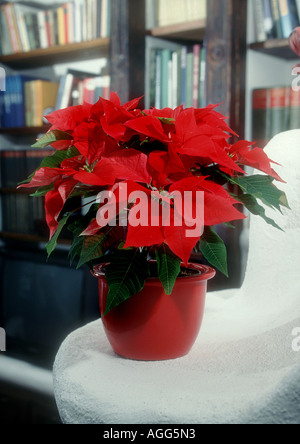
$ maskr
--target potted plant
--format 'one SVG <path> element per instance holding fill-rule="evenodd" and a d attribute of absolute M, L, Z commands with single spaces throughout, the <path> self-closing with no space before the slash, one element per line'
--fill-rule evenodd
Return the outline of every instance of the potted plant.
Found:
<path fill-rule="evenodd" d="M 52 156 L 44 158 L 40 167 L 20 187 L 35 188 L 34 196 L 45 196 L 46 219 L 50 230 L 50 240 L 46 247 L 49 256 L 54 250 L 61 232 L 67 227 L 74 237 L 69 256 L 72 264 L 76 259 L 78 268 L 87 263 L 99 281 L 101 315 L 107 336 L 114 350 L 121 355 L 132 359 L 155 360 L 176 358 L 188 353 L 199 331 L 203 314 L 207 280 L 214 276 L 215 270 L 207 266 L 190 263 L 191 252 L 196 248 L 211 266 L 227 275 L 226 246 L 213 227 L 217 225 L 243 219 L 242 205 L 275 227 L 281 229 L 266 213 L 260 201 L 275 210 L 288 205 L 286 197 L 273 183 L 282 180 L 271 166 L 272 162 L 262 149 L 247 141 L 228 142 L 237 136 L 228 126 L 223 116 L 211 105 L 202 109 L 188 108 L 139 110 L 139 98 L 122 106 L 116 93 L 112 93 L 109 100 L 100 99 L 95 105 L 86 104 L 56 111 L 46 117 L 52 126 L 48 133 L 38 140 L 32 147 L 44 148 L 50 145 L 56 150 Z M 78 196 L 84 199 L 85 215 L 78 216 L 78 208 L 66 211 L 65 203 Z M 246 175 L 243 166 L 255 168 L 264 174 Z M 228 184 L 232 184 L 240 191 L 235 195 L 229 192 Z"/>

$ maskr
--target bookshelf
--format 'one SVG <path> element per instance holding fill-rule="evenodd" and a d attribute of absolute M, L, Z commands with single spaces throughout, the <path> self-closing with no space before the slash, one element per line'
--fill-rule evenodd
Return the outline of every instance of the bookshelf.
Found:
<path fill-rule="evenodd" d="M 45 125 L 38 127 L 24 127 L 0 128 L 0 134 L 5 135 L 16 136 L 16 137 L 24 135 L 35 135 L 45 133 L 50 129 L 50 125 Z"/>
<path fill-rule="evenodd" d="M 108 57 L 109 49 L 109 38 L 100 38 L 95 40 L 77 43 L 73 43 L 65 45 L 55 46 L 43 49 L 44 48 L 37 49 L 27 52 L 13 54 L 4 56 L 0 56 L 0 63 L 7 66 L 12 69 L 19 70 L 32 68 L 32 69 L 44 66 L 50 66 L 59 63 L 63 60 L 64 62 L 74 62 L 83 60 L 89 60 L 102 57 L 104 58 Z"/>
<path fill-rule="evenodd" d="M 194 40 L 196 41 L 200 39 L 203 40 L 205 36 L 205 33 L 207 21 L 203 19 L 204 20 L 196 20 L 183 23 L 152 28 L 149 33 L 151 36 L 156 37 L 172 39 L 177 40 Z"/>
<path fill-rule="evenodd" d="M 220 111 L 229 117 L 229 124 L 243 137 L 245 118 L 245 83 L 247 0 L 207 0 L 207 19 L 193 20 L 146 30 L 146 0 L 110 0 L 110 38 L 100 38 L 87 41 L 8 55 L 0 57 L 1 66 L 12 68 L 15 72 L 29 71 L 34 74 L 40 68 L 73 61 L 78 61 L 88 66 L 88 61 L 94 58 L 108 57 L 111 90 L 117 91 L 123 103 L 135 97 L 144 97 L 147 74 L 145 64 L 146 36 L 184 44 L 191 44 L 206 42 L 207 52 L 205 72 L 206 76 L 206 103 L 221 103 Z M 234 257 L 231 261 L 233 279 L 224 286 L 239 287 L 239 255 L 233 252 L 238 245 L 240 229 L 228 231 L 229 256 Z M 48 130 L 48 126 L 36 128 L 1 128 L 0 137 L 14 139 L 19 142 L 22 136 L 33 136 Z M 29 235 L 13 234 L 9 238 L 27 242 Z M 42 237 L 30 238 L 30 240 L 40 241 Z M 0 237 L 8 239 L 7 231 Z"/>
<path fill-rule="evenodd" d="M 287 39 L 269 39 L 268 41 L 262 42 L 251 43 L 249 46 L 252 50 L 268 55 L 286 60 L 295 60 L 295 55 L 290 48 L 289 44 Z"/>

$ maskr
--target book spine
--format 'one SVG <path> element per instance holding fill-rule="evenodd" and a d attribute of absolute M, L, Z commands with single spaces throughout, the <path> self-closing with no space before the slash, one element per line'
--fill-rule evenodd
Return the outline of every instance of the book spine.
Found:
<path fill-rule="evenodd" d="M 271 0 L 271 5 L 273 18 L 274 24 L 274 33 L 276 37 L 277 38 L 282 39 L 283 37 L 282 26 L 281 28 L 280 12 L 279 7 L 278 0 Z"/>
<path fill-rule="evenodd" d="M 180 99 L 181 104 L 185 104 L 186 102 L 186 86 L 187 80 L 186 82 L 187 74 L 187 47 L 185 46 L 182 47 L 181 56 L 181 101 Z"/>
<path fill-rule="evenodd" d="M 20 9 L 20 5 L 14 3 L 14 7 L 19 36 L 20 36 L 20 40 L 22 48 L 22 51 L 26 52 L 30 50 L 30 46 L 27 33 L 24 17 Z"/>
<path fill-rule="evenodd" d="M 281 21 L 283 36 L 284 38 L 288 38 L 291 33 L 293 29 L 292 22 L 292 18 L 290 12 L 289 0 L 278 0 L 280 12 Z"/>
<path fill-rule="evenodd" d="M 13 49 L 11 39 L 9 34 L 9 30 L 4 11 L 4 7 L 2 6 L 0 10 L 0 12 L 1 38 L 2 54 L 5 55 L 11 54 L 13 53 Z"/>
<path fill-rule="evenodd" d="M 200 73 L 199 102 L 199 106 L 202 107 L 206 106 L 206 48 L 205 44 L 204 44 L 201 49 L 200 58 Z"/>
<path fill-rule="evenodd" d="M 263 0 L 264 20 L 264 27 L 267 39 L 270 39 L 275 37 L 274 30 L 274 25 L 272 12 L 271 7 L 271 0 Z"/>
<path fill-rule="evenodd" d="M 46 11 L 44 12 L 45 16 L 46 36 L 47 38 L 47 47 L 49 47 L 53 46 L 53 40 L 51 30 L 51 11 Z"/>
<path fill-rule="evenodd" d="M 40 48 L 45 49 L 48 47 L 48 42 L 46 25 L 46 21 L 44 11 L 39 11 L 37 14 L 37 18 L 39 30 Z"/>
<path fill-rule="evenodd" d="M 193 50 L 193 102 L 193 107 L 197 108 L 199 105 L 199 95 L 200 65 L 200 53 L 201 49 L 200 44 L 196 44 L 198 45 L 194 45 Z"/>
<path fill-rule="evenodd" d="M 59 45 L 65 45 L 66 43 L 65 23 L 64 13 L 64 9 L 62 6 L 57 9 L 57 11 L 58 37 Z"/>
<path fill-rule="evenodd" d="M 289 120 L 288 129 L 290 130 L 299 129 L 300 125 L 300 92 L 298 91 L 294 91 L 291 87 L 290 92 L 290 103 L 289 116 Z"/>
<path fill-rule="evenodd" d="M 296 1 L 297 0 L 288 0 L 289 15 L 290 17 L 292 31 L 291 32 L 297 27 L 300 26 L 300 18 L 298 12 Z"/>
<path fill-rule="evenodd" d="M 161 80 L 161 107 L 164 108 L 168 107 L 168 88 L 169 68 L 169 61 L 171 57 L 171 51 L 167 49 L 163 49 L 162 52 L 162 58 L 161 73 L 162 71 Z"/>
<path fill-rule="evenodd" d="M 271 138 L 278 134 L 287 130 L 288 128 L 289 101 L 290 97 L 290 89 L 285 87 L 279 88 L 272 88 L 271 91 Z"/>
<path fill-rule="evenodd" d="M 193 106 L 193 67 L 194 63 L 193 58 L 193 52 L 189 51 L 187 55 L 187 61 L 186 82 L 186 100 L 185 105 L 188 109 L 189 108 Z"/>
<path fill-rule="evenodd" d="M 72 3 L 67 3 L 66 7 L 67 13 L 67 21 L 68 43 L 74 43 L 75 39 L 74 38 L 74 4 Z"/>
<path fill-rule="evenodd" d="M 19 52 L 19 47 L 15 31 L 13 23 L 13 21 L 11 13 L 11 9 L 9 4 L 5 4 L 3 7 L 4 14 L 8 29 L 10 39 L 13 51 L 15 53 Z"/>
<path fill-rule="evenodd" d="M 258 89 L 253 91 L 252 104 L 252 139 L 259 145 L 263 146 L 270 140 L 271 136 L 271 90 L 267 88 L 262 89 Z"/>
<path fill-rule="evenodd" d="M 157 49 L 156 54 L 156 79 L 155 86 L 156 84 L 155 101 L 155 108 L 159 109 L 162 107 L 161 102 L 161 97 L 162 81 L 161 83 L 162 75 L 162 51 Z"/>
<path fill-rule="evenodd" d="M 68 44 L 69 42 L 69 32 L 68 28 L 69 24 L 68 17 L 68 6 L 69 5 L 65 4 L 63 6 L 63 13 L 64 31 L 65 35 L 64 40 L 65 40 L 65 44 Z"/>
<path fill-rule="evenodd" d="M 178 71 L 179 73 L 178 66 L 178 52 L 174 51 L 172 54 L 172 101 L 171 108 L 174 109 L 178 106 L 178 84 L 179 86 L 178 77 Z"/>
<path fill-rule="evenodd" d="M 266 41 L 267 37 L 265 30 L 264 15 L 263 0 L 254 0 L 254 8 L 255 20 L 256 38 L 257 42 L 262 42 Z"/>
<path fill-rule="evenodd" d="M 102 0 L 101 20 L 101 37 L 104 38 L 108 37 L 108 0 Z"/>

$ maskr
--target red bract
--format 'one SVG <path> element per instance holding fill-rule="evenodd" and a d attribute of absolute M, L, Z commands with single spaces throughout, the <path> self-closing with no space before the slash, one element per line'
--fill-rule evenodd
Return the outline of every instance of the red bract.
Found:
<path fill-rule="evenodd" d="M 65 202 L 73 196 L 90 197 L 95 204 L 80 225 L 83 237 L 90 237 L 91 241 L 82 243 L 88 246 L 95 238 L 100 245 L 81 255 L 90 260 L 100 252 L 104 254 L 116 245 L 108 243 L 117 237 L 113 233 L 115 223 L 124 228 L 124 244 L 119 245 L 120 249 L 133 248 L 148 249 L 166 246 L 187 265 L 191 253 L 201 237 L 198 228 L 202 225 L 207 227 L 246 218 L 236 205 L 246 201 L 248 210 L 265 217 L 256 200 L 259 193 L 251 193 L 243 167 L 249 166 L 270 177 L 268 183 L 264 182 L 265 201 L 277 208 L 284 203 L 283 192 L 275 195 L 280 200 L 277 206 L 275 201 L 273 179 L 282 180 L 271 166 L 272 162 L 263 150 L 246 141 L 230 144 L 230 138 L 238 135 L 228 127 L 224 117 L 216 111 L 216 104 L 200 109 L 178 107 L 174 110 L 169 108 L 144 110 L 137 109 L 140 99 L 135 99 L 122 106 L 117 93 L 112 93 L 109 101 L 102 98 L 94 105 L 76 106 L 54 112 L 46 117 L 52 125 L 51 131 L 34 146 L 45 147 L 49 141 L 58 151 L 54 160 L 45 159 L 43 165 L 23 187 L 40 188 L 46 196 L 46 215 L 51 238 L 60 227 Z M 178 203 L 185 192 L 189 193 L 189 201 L 184 210 L 182 225 L 178 225 Z M 196 222 L 199 192 L 203 194 L 204 220 Z M 229 192 L 228 183 L 238 186 L 242 195 L 247 188 L 246 200 Z M 197 228 L 194 235 L 187 235 L 194 221 Z M 166 219 L 164 211 L 167 207 L 171 220 Z M 100 192 L 109 192 L 103 202 Z M 144 213 L 141 223 L 136 223 L 140 213 Z M 109 214 L 106 219 L 101 216 L 103 209 Z M 153 207 L 160 213 L 153 216 Z M 117 211 L 111 211 L 116 204 Z"/>

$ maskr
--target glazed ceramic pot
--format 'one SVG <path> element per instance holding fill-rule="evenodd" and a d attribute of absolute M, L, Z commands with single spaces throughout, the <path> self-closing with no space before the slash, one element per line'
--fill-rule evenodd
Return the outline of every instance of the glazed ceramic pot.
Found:
<path fill-rule="evenodd" d="M 189 353 L 200 331 L 204 312 L 207 287 L 207 281 L 215 276 L 215 271 L 209 267 L 197 264 L 188 264 L 194 275 L 178 277 L 171 296 L 166 295 L 159 278 L 148 278 L 143 290 L 120 305 L 104 316 L 108 288 L 104 272 L 104 265 L 96 266 L 93 274 L 98 278 L 99 288 L 100 309 L 105 333 L 112 348 L 117 354 L 133 360 L 156 361 L 175 359 L 183 356 Z"/>

